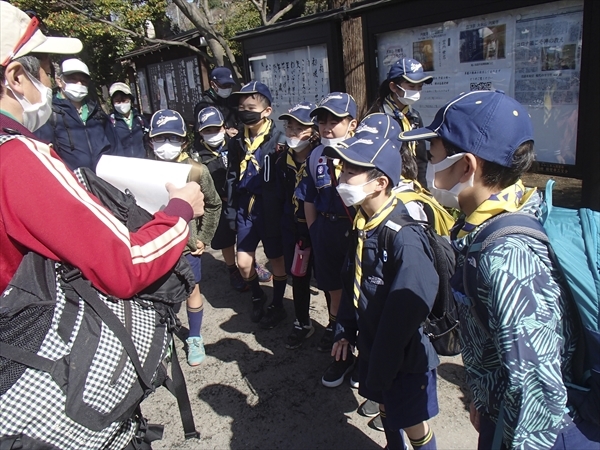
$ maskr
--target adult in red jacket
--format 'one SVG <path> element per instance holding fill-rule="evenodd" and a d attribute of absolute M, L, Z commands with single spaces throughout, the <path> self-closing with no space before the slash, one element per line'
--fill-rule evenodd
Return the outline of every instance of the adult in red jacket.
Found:
<path fill-rule="evenodd" d="M 26 252 L 34 251 L 46 257 L 73 265 L 102 292 L 122 298 L 128 298 L 148 286 L 172 268 L 180 257 L 188 239 L 188 221 L 203 214 L 203 196 L 196 182 L 179 189 L 167 184 L 170 200 L 164 211 L 156 213 L 153 220 L 133 234 L 108 212 L 95 197 L 88 193 L 51 148 L 37 141 L 32 133 L 47 121 L 51 113 L 50 64 L 48 53 L 77 53 L 83 47 L 78 39 L 45 37 L 37 28 L 38 22 L 6 2 L 0 2 L 2 25 L 0 31 L 0 292 L 4 291 Z"/>

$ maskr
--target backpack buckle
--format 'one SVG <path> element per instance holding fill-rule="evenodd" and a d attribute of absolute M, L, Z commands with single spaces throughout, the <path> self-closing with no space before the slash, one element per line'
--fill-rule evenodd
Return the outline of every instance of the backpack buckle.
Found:
<path fill-rule="evenodd" d="M 61 279 L 67 283 L 69 283 L 81 277 L 82 275 L 81 271 L 79 269 L 75 268 L 69 268 L 63 265 L 62 265 L 59 270 L 60 275 Z"/>

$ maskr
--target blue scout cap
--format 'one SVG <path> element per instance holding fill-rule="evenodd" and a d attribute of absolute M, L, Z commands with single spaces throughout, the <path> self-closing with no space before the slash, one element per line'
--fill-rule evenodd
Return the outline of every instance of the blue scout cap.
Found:
<path fill-rule="evenodd" d="M 149 137 L 154 137 L 163 134 L 172 134 L 184 137 L 186 136 L 186 127 L 185 122 L 181 115 L 176 111 L 168 109 L 156 111 L 151 118 L 150 125 Z"/>
<path fill-rule="evenodd" d="M 316 116 L 321 111 L 327 111 L 338 117 L 345 117 L 349 116 L 352 118 L 356 118 L 357 114 L 357 107 L 354 98 L 349 94 L 341 92 L 333 92 L 324 97 L 310 115 L 312 117 Z"/>
<path fill-rule="evenodd" d="M 499 164 L 506 167 L 511 167 L 514 153 L 517 148 L 526 141 L 533 140 L 533 127 L 528 113 L 524 106 L 498 89 L 497 91 L 474 91 L 461 94 L 443 107 L 438 111 L 433 121 L 429 126 L 400 133 L 399 137 L 400 141 L 408 141 L 428 139 L 439 137 L 467 152 L 471 153 L 485 160 Z"/>
<path fill-rule="evenodd" d="M 402 77 L 408 81 L 414 83 L 422 83 L 431 84 L 433 77 L 425 74 L 421 63 L 416 60 L 409 58 L 402 58 L 395 62 L 390 68 L 387 79 L 391 80 Z"/>
<path fill-rule="evenodd" d="M 249 95 L 258 93 L 262 95 L 268 99 L 269 103 L 272 103 L 272 97 L 269 88 L 264 84 L 258 81 L 252 81 L 242 86 L 239 92 L 235 92 L 231 95 Z"/>
<path fill-rule="evenodd" d="M 389 177 L 392 185 L 395 186 L 399 183 L 401 174 L 402 162 L 400 153 L 399 142 L 389 139 L 377 140 L 371 136 L 354 139 L 350 144 L 348 140 L 339 144 L 335 147 L 325 147 L 323 154 L 330 157 L 339 158 L 354 165 L 367 168 L 375 168 L 379 170 Z"/>
<path fill-rule="evenodd" d="M 234 85 L 235 83 L 231 70 L 226 67 L 216 67 L 211 71 L 210 78 L 211 81 L 216 81 L 219 85 L 223 86 Z"/>
<path fill-rule="evenodd" d="M 222 113 L 216 107 L 210 106 L 203 109 L 198 113 L 197 122 L 197 131 L 201 131 L 205 128 L 210 127 L 220 127 L 224 125 L 224 119 Z"/>
<path fill-rule="evenodd" d="M 303 125 L 310 126 L 314 125 L 311 115 L 312 112 L 315 108 L 315 104 L 308 102 L 301 102 L 290 109 L 287 113 L 282 114 L 277 118 L 280 120 L 285 120 L 290 118 L 294 119 Z"/>
<path fill-rule="evenodd" d="M 396 140 L 400 131 L 398 123 L 390 116 L 384 113 L 378 113 L 373 113 L 365 117 L 358 125 L 353 136 L 343 141 L 347 145 L 349 145 L 355 141 L 362 138 L 374 139 L 377 142 L 387 139 Z"/>

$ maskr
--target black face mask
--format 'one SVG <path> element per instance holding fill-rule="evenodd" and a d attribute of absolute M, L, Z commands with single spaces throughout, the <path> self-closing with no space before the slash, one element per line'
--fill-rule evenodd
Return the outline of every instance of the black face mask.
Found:
<path fill-rule="evenodd" d="M 262 116 L 261 118 L 262 111 L 250 111 L 245 110 L 241 111 L 238 111 L 238 116 L 242 123 L 246 125 L 253 125 L 257 123 L 261 120 Z"/>

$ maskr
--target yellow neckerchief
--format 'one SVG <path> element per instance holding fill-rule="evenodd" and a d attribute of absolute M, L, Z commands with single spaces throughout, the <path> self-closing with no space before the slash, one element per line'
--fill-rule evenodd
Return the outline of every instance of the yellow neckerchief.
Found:
<path fill-rule="evenodd" d="M 247 168 L 248 161 L 251 161 L 257 171 L 260 171 L 260 166 L 254 155 L 255 151 L 261 146 L 270 128 L 272 120 L 266 118 L 265 121 L 258 131 L 257 135 L 251 140 L 249 133 L 249 128 L 245 126 L 244 133 L 244 140 L 246 147 L 246 154 L 244 158 L 240 163 L 240 173 L 239 180 L 241 180 Z"/>
<path fill-rule="evenodd" d="M 177 158 L 176 158 L 175 162 L 181 162 L 189 158 L 189 154 L 184 151 L 183 150 Z"/>
<path fill-rule="evenodd" d="M 391 94 L 384 98 L 384 112 L 389 115 L 393 115 L 396 119 L 402 126 L 402 131 L 409 131 L 412 129 L 412 125 L 408 119 L 406 115 L 410 110 L 410 106 L 406 104 L 402 110 L 399 109 L 393 100 L 392 94 Z M 413 156 L 416 154 L 416 141 L 409 141 L 408 144 L 410 149 Z"/>
<path fill-rule="evenodd" d="M 367 218 L 361 207 L 357 212 L 354 221 L 354 229 L 358 230 L 358 235 L 356 252 L 355 257 L 355 272 L 353 294 L 354 306 L 358 309 L 359 303 L 360 289 L 362 277 L 362 269 L 361 265 L 363 245 L 367 232 L 376 228 L 384 221 L 397 205 L 398 201 L 397 196 L 391 196 L 373 215 L 371 218 Z"/>
<path fill-rule="evenodd" d="M 302 162 L 301 162 L 299 167 L 296 166 L 296 162 L 293 157 L 293 149 L 288 147 L 286 157 L 286 162 L 288 167 L 296 171 L 295 175 L 294 192 L 298 186 L 303 176 L 305 170 L 306 164 L 306 159 Z M 297 217 L 299 206 L 298 200 L 295 195 L 292 195 L 292 202 L 294 209 L 294 213 Z"/>
<path fill-rule="evenodd" d="M 516 183 L 491 196 L 476 208 L 477 209 L 468 216 L 458 234 L 458 238 L 464 237 L 484 222 L 489 219 L 503 212 L 514 212 L 519 210 L 524 206 L 536 189 L 527 190 L 520 179 Z"/>

